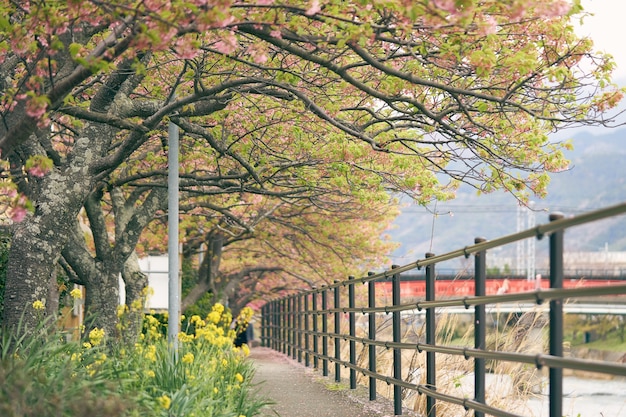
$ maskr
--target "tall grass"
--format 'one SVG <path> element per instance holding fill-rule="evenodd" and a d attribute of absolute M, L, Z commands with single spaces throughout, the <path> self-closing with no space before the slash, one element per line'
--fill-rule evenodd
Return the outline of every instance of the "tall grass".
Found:
<path fill-rule="evenodd" d="M 542 382 L 542 372 L 530 365 L 499 361 L 492 361 L 487 364 L 488 379 L 493 381 L 487 392 L 486 404 L 512 412 L 518 412 L 528 398 L 538 390 Z M 527 313 L 520 317 L 513 315 L 499 315 L 496 310 L 495 323 L 489 330 L 487 337 L 487 349 L 492 350 L 529 353 L 538 353 L 545 350 L 547 341 L 545 334 L 546 321 L 540 312 Z M 437 391 L 464 398 L 474 398 L 473 381 L 474 361 L 457 355 L 436 354 Z M 460 321 L 460 315 L 444 314 L 437 314 L 436 344 L 446 346 L 461 346 L 474 347 L 474 329 L 470 322 Z M 415 350 L 402 350 L 402 379 L 415 384 L 426 384 L 426 353 Z M 425 342 L 425 324 L 421 322 L 402 321 L 402 342 Z M 426 416 L 426 397 L 408 389 L 402 389 L 404 407 Z M 377 373 L 387 376 L 393 376 L 393 349 L 377 347 Z M 449 417 L 466 416 L 473 415 L 473 411 L 467 411 L 462 407 L 437 400 L 437 414 Z M 391 319 L 388 315 L 380 315 L 377 319 L 377 340 L 392 340 Z M 368 349 L 357 343 L 357 366 L 368 368 Z M 377 394 L 392 400 L 394 394 L 393 384 L 377 383 Z M 343 360 L 349 360 L 349 343 L 342 343 L 341 355 Z M 357 337 L 367 338 L 366 326 L 362 323 L 357 328 Z M 368 384 L 369 377 L 361 374 L 357 374 L 357 383 L 364 385 Z M 329 338 L 329 353 L 334 351 L 334 338 Z"/>
<path fill-rule="evenodd" d="M 113 417 L 131 415 L 131 410 L 135 409 L 139 414 L 142 410 L 140 403 L 135 403 L 127 392 L 120 391 L 118 381 L 107 378 L 105 374 L 94 371 L 105 354 L 98 349 L 85 349 L 78 343 L 67 343 L 62 333 L 51 332 L 51 326 L 43 324 L 33 332 L 28 332 L 21 327 L 12 332 L 3 331 L 1 339 L 0 362 L 0 415 L 8 417 L 62 416 L 83 417 Z"/>
<path fill-rule="evenodd" d="M 68 342 L 64 334 L 51 330 L 52 326 L 43 326 L 35 331 L 2 331 L 0 358 L 0 416 L 7 417 L 100 417 L 153 416 L 252 417 L 258 415 L 265 401 L 254 396 L 252 384 L 253 366 L 246 358 L 248 351 L 245 345 L 241 348 L 232 347 L 234 334 L 223 326 L 225 312 L 223 306 L 215 306 L 213 315 L 203 319 L 195 315 L 190 321 L 194 325 L 179 335 L 178 349 L 174 351 L 165 338 L 162 326 L 154 317 L 148 316 L 141 340 L 133 346 L 108 342 L 102 332 L 95 328 L 82 342 Z"/>

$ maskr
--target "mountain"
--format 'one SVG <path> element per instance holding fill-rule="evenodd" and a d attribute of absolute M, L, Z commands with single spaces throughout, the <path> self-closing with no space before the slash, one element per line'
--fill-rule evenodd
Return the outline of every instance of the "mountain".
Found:
<path fill-rule="evenodd" d="M 454 200 L 438 203 L 425 208 L 420 206 L 407 204 L 389 232 L 391 239 L 402 245 L 391 256 L 393 262 L 401 265 L 424 257 L 426 252 L 441 254 L 473 244 L 475 236 L 490 239 L 518 232 L 518 202 L 509 194 L 502 192 L 478 196 L 471 186 L 462 186 Z M 533 210 L 530 215 L 522 213 L 519 220 L 524 223 L 520 230 L 528 228 L 528 220 L 533 214 L 536 224 L 547 223 L 549 213 L 559 211 L 567 216 L 579 214 L 626 201 L 626 129 L 617 129 L 603 134 L 581 132 L 571 137 L 574 149 L 565 155 L 571 162 L 569 170 L 551 175 L 551 182 L 548 188 L 548 196 L 544 199 L 533 199 L 532 204 Z M 626 216 L 622 215 L 615 218 L 596 222 L 586 226 L 575 227 L 567 231 L 565 241 L 565 250 L 578 251 L 594 251 L 608 249 L 612 251 L 626 251 Z M 515 244 L 494 251 L 510 256 L 515 250 Z M 536 242 L 537 249 L 544 243 Z"/>

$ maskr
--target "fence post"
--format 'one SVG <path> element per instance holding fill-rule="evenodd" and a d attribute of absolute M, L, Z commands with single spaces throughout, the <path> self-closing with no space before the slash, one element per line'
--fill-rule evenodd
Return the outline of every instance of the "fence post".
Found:
<path fill-rule="evenodd" d="M 275 350 L 279 351 L 279 336 L 278 332 L 279 324 L 279 319 L 278 315 L 279 309 L 279 303 L 277 299 L 272 302 L 272 326 L 270 330 L 270 338 L 271 336 L 270 346 Z"/>
<path fill-rule="evenodd" d="M 266 346 L 266 339 L 267 341 L 266 333 L 268 326 L 269 311 L 269 307 L 271 304 L 271 302 L 269 302 L 262 306 L 261 313 L 261 346 Z"/>
<path fill-rule="evenodd" d="M 334 323 L 335 345 L 335 381 L 340 383 L 341 379 L 340 370 L 342 364 L 339 363 L 341 359 L 340 338 L 341 331 L 340 326 L 340 289 L 338 285 L 334 289 L 334 306 L 335 310 L 334 317 Z M 338 282 L 336 279 L 334 282 L 336 285 Z"/>
<path fill-rule="evenodd" d="M 368 321 L 368 336 L 371 341 L 376 341 L 376 312 L 369 312 Z M 377 372 L 376 359 L 376 346 L 370 343 L 368 347 L 369 359 L 369 370 L 375 373 Z M 368 308 L 375 308 L 375 298 L 376 294 L 375 289 L 375 281 L 368 281 Z M 377 390 L 376 386 L 377 380 L 374 376 L 369 376 L 369 397 L 370 401 L 376 400 L 377 394 Z M 368 272 L 368 276 L 374 275 L 374 272 Z"/>
<path fill-rule="evenodd" d="M 402 367 L 401 348 L 393 347 L 393 378 L 396 380 L 402 380 Z M 401 316 L 400 311 L 392 311 L 392 323 L 393 343 L 401 343 Z M 394 307 L 399 306 L 401 301 L 400 294 L 400 274 L 394 274 L 392 277 L 392 303 Z M 402 387 L 394 382 L 394 411 L 395 415 L 402 415 Z M 398 268 L 398 265 L 392 265 L 392 269 Z"/>
<path fill-rule="evenodd" d="M 322 308 L 323 312 L 322 331 L 323 335 L 322 338 L 323 372 L 323 376 L 328 376 L 329 372 L 328 365 L 328 295 L 327 297 L 328 289 L 324 288 L 322 292 Z"/>
<path fill-rule="evenodd" d="M 310 366 L 310 336 L 309 332 L 310 328 L 309 320 L 310 322 L 309 301 L 309 293 L 303 294 L 304 300 L 304 322 L 305 352 L 305 366 L 308 367 Z"/>
<path fill-rule="evenodd" d="M 267 346 L 275 350 L 277 349 L 274 344 L 275 336 L 274 331 L 276 322 L 275 319 L 275 309 L 276 301 L 274 300 L 269 302 L 269 320 L 268 324 L 269 326 L 266 334 L 268 335 Z"/>
<path fill-rule="evenodd" d="M 302 361 L 302 335 L 303 337 L 302 329 L 303 331 L 302 323 L 303 315 L 302 304 L 302 300 L 303 294 L 298 294 L 295 299 L 296 305 L 296 333 L 297 337 L 296 341 L 297 357 L 298 362 L 301 363 Z"/>
<path fill-rule="evenodd" d="M 352 367 L 356 367 L 356 341 L 353 339 L 356 335 L 356 317 L 354 311 L 349 311 L 349 333 L 351 337 L 349 344 L 349 349 L 350 363 L 352 366 L 350 369 L 350 389 L 356 389 L 356 370 Z M 355 309 L 355 292 L 354 283 L 350 282 L 348 288 L 348 300 L 350 309 Z M 355 279 L 354 275 L 347 278 L 351 281 Z"/>
<path fill-rule="evenodd" d="M 485 304 L 475 305 L 475 327 L 474 331 L 475 345 L 476 349 L 484 350 L 486 347 L 486 319 Z M 482 296 L 486 295 L 486 251 L 480 251 L 475 254 L 475 296 Z M 485 404 L 485 384 L 486 362 L 484 358 L 474 358 L 475 401 Z M 487 241 L 483 238 L 477 237 L 474 242 L 477 244 Z M 475 417 L 484 417 L 484 412 L 475 411 Z"/>
<path fill-rule="evenodd" d="M 318 342 L 319 344 L 318 329 L 318 322 L 319 318 L 318 305 L 318 293 L 316 289 L 312 294 L 312 299 L 313 321 L 313 353 L 314 351 L 313 360 L 313 367 L 318 370 L 319 362 L 319 350 Z"/>
<path fill-rule="evenodd" d="M 563 357 L 563 300 L 559 299 L 550 301 L 550 310 L 549 314 L 550 320 L 550 336 L 549 343 L 550 355 Z M 550 288 L 563 288 L 563 230 L 554 231 L 550 236 Z M 563 377 L 563 372 L 562 368 L 550 367 L 549 374 L 550 385 L 549 389 L 550 401 L 550 417 L 562 417 Z M 548 217 L 551 222 L 564 218 L 563 214 L 559 213 L 553 213 Z"/>
<path fill-rule="evenodd" d="M 435 352 L 426 352 L 426 384 L 428 388 L 436 390 L 436 361 Z M 435 308 L 426 308 L 426 344 L 431 345 L 436 345 L 436 329 Z M 426 301 L 435 301 L 435 264 L 426 266 L 425 271 L 425 295 Z M 428 417 L 436 417 L 436 399 L 427 395 L 426 404 Z M 434 257 L 434 253 L 425 253 L 426 258 Z"/>
<path fill-rule="evenodd" d="M 292 326 L 292 340 L 291 338 L 292 346 L 292 359 L 296 360 L 298 351 L 298 339 L 299 335 L 298 328 L 298 324 L 297 320 L 299 319 L 299 314 L 297 302 L 299 298 L 298 294 L 291 297 L 291 307 L 290 312 L 291 310 Z"/>
<path fill-rule="evenodd" d="M 265 328 L 266 324 L 267 306 L 270 302 L 267 303 L 261 307 L 261 311 L 260 332 L 260 344 L 261 346 L 265 346 Z"/>
<path fill-rule="evenodd" d="M 281 314 L 281 318 L 282 350 L 283 354 L 287 354 L 287 348 L 289 335 L 288 322 L 289 321 L 288 317 L 288 298 L 283 298 L 281 301 L 281 307 L 282 309 Z"/>
<path fill-rule="evenodd" d="M 294 347 L 295 335 L 295 318 L 293 313 L 295 306 L 294 300 L 295 300 L 293 295 L 287 298 L 287 314 L 288 336 L 288 340 L 287 355 L 295 359 L 295 351 Z"/>
<path fill-rule="evenodd" d="M 271 331 L 272 341 L 272 346 L 275 351 L 280 351 L 280 335 L 279 331 L 280 325 L 280 318 L 279 314 L 280 310 L 280 300 L 273 300 L 273 326 Z"/>

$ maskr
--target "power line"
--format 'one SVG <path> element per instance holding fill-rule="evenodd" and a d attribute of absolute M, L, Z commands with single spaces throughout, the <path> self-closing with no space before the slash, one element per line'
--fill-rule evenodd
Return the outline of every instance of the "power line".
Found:
<path fill-rule="evenodd" d="M 447 206 L 440 206 L 434 211 L 418 207 L 401 209 L 402 214 L 425 214 L 430 215 L 434 214 L 441 215 L 460 213 L 483 213 L 487 212 L 492 213 L 517 213 L 517 206 L 493 205 L 451 205 Z M 588 211 L 600 209 L 602 207 L 585 207 L 585 208 L 570 206 L 552 206 L 533 209 L 534 212 L 548 212 L 561 211 L 567 213 L 582 213 Z"/>

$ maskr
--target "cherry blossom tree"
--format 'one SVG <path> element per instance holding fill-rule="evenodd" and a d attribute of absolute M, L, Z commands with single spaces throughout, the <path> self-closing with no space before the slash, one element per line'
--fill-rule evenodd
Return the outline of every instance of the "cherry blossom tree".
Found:
<path fill-rule="evenodd" d="M 3 159 L 3 197 L 15 222 L 7 273 L 4 324 L 14 326 L 23 315 L 27 325 L 37 320 L 29 305 L 47 298 L 46 284 L 61 254 L 76 231 L 76 217 L 96 191 L 105 188 L 128 163 L 153 163 L 150 147 L 165 145 L 167 121 L 175 122 L 195 143 L 189 151 L 220 156 L 207 172 L 219 171 L 222 187 L 232 189 L 242 182 L 256 185 L 257 193 L 284 199 L 287 195 L 326 192 L 333 181 L 356 197 L 360 188 L 407 193 L 418 202 L 450 197 L 457 182 L 468 182 L 484 193 L 503 188 L 523 199 L 530 193 L 544 194 L 549 173 L 567 167 L 563 152 L 567 145 L 548 142 L 548 132 L 583 124 L 609 124 L 612 118 L 604 112 L 614 107 L 623 95 L 611 82 L 610 75 L 614 65 L 609 55 L 594 53 L 591 40 L 577 38 L 571 22 L 583 12 L 578 4 L 560 0 L 367 2 L 363 1 L 317 0 L 306 2 L 169 1 L 49 2 L 34 0 L 0 5 L 1 94 L 0 154 Z M 323 163 L 302 163 L 298 158 L 318 149 L 330 149 Z M 200 180 L 203 166 L 185 167 Z M 133 252 L 125 249 L 116 266 Z M 280 162 L 282 151 L 291 155 Z"/>

